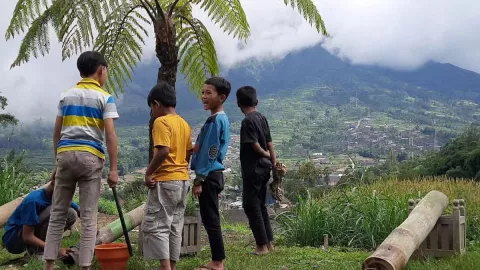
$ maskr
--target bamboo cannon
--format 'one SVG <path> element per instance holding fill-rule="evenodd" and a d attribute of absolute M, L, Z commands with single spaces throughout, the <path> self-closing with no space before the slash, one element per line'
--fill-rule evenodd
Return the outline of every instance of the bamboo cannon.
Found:
<path fill-rule="evenodd" d="M 399 270 L 404 268 L 414 251 L 418 249 L 420 245 L 426 238 L 434 227 L 444 210 L 448 205 L 448 199 L 446 195 L 438 191 L 431 191 L 424 197 L 412 211 L 405 221 L 392 231 L 392 232 L 382 243 L 371 256 L 366 259 L 363 264 L 363 269 L 390 270 Z"/>
<path fill-rule="evenodd" d="M 0 207 L 0 228 L 2 228 L 7 222 L 9 218 L 15 210 L 21 203 L 23 200 L 28 194 L 19 197 L 1 206 Z M 49 184 L 46 184 L 38 189 L 43 188 L 47 186 Z"/>
<path fill-rule="evenodd" d="M 111 243 L 124 235 L 120 218 L 114 221 L 106 226 L 100 229 L 97 234 L 96 245 L 108 243 Z M 140 225 L 144 217 L 144 203 L 142 205 L 129 212 L 124 214 L 124 218 L 127 231 L 130 231 L 136 227 Z"/>

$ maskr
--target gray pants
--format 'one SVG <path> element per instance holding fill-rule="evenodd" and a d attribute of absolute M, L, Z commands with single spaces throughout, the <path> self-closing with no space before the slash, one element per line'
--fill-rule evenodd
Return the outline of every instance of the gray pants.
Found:
<path fill-rule="evenodd" d="M 79 187 L 80 205 L 81 233 L 79 252 L 79 266 L 84 267 L 90 266 L 93 258 L 97 231 L 97 225 L 98 203 L 100 195 L 101 177 L 104 164 L 104 160 L 88 152 L 73 151 L 59 153 L 57 156 L 57 167 L 51 215 L 46 240 L 46 245 L 44 255 L 44 260 L 55 260 L 59 250 L 68 210 L 76 188 L 77 182 Z"/>
<path fill-rule="evenodd" d="M 15 243 L 12 244 L 10 248 L 16 253 L 14 254 L 20 254 L 26 250 L 30 255 L 34 255 L 43 253 L 44 249 L 43 247 L 38 247 L 29 245 L 24 243 L 22 233 L 23 235 L 23 229 L 18 232 L 18 234 Z M 42 211 L 39 216 L 39 224 L 34 226 L 34 235 L 41 240 L 45 241 L 49 224 L 51 205 Z M 70 228 L 76 221 L 77 217 L 77 213 L 74 209 L 70 208 L 67 215 L 66 224 L 63 229 L 64 231 Z"/>
<path fill-rule="evenodd" d="M 143 243 L 143 254 L 146 259 L 179 261 L 180 257 L 180 253 L 182 237 L 182 233 L 184 222 L 184 214 L 186 206 L 186 200 L 189 189 L 189 181 L 166 181 L 164 182 L 157 182 L 154 189 L 149 190 L 147 203 L 145 207 L 145 217 L 142 226 L 144 236 Z"/>

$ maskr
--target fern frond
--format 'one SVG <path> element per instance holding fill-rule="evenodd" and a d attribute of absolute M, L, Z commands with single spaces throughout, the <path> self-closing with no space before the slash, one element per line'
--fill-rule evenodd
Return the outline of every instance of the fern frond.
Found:
<path fill-rule="evenodd" d="M 214 42 L 208 31 L 201 21 L 184 17 L 179 18 L 184 21 L 183 28 L 179 29 L 177 42 L 178 42 L 180 50 L 179 57 L 181 64 L 180 70 L 188 81 L 191 91 L 198 94 L 208 76 L 217 75 L 219 71 L 218 61 L 216 52 Z"/>
<path fill-rule="evenodd" d="M 289 5 L 294 9 L 296 8 L 298 11 L 310 25 L 315 27 L 318 33 L 320 33 L 325 36 L 329 36 L 326 29 L 325 24 L 315 5 L 312 0 L 284 0 L 285 5 Z"/>
<path fill-rule="evenodd" d="M 132 75 L 133 70 L 141 59 L 142 55 L 142 47 L 145 43 L 144 37 L 148 36 L 148 32 L 144 25 L 151 23 L 138 10 L 142 5 L 123 4 L 114 9 L 105 19 L 99 33 L 94 45 L 94 49 L 102 53 L 105 57 L 109 65 L 109 73 L 110 77 L 106 87 L 108 92 L 112 92 L 118 95 L 118 89 L 122 94 L 124 91 L 124 85 L 127 80 L 132 80 Z"/>
<path fill-rule="evenodd" d="M 218 24 L 221 29 L 229 35 L 231 35 L 235 38 L 246 41 L 250 35 L 250 27 L 247 20 L 245 13 L 241 4 L 239 0 L 193 0 L 192 3 L 200 6 L 208 15 L 211 20 L 216 24 Z"/>
<path fill-rule="evenodd" d="M 40 55 L 44 56 L 45 54 L 49 52 L 50 47 L 49 36 L 49 22 L 51 19 L 51 10 L 47 8 L 44 13 L 32 22 L 31 25 L 21 43 L 17 57 L 11 65 L 11 68 L 18 66 L 29 61 L 32 56 L 36 58 Z"/>
<path fill-rule="evenodd" d="M 29 25 L 38 17 L 42 14 L 43 10 L 47 8 L 47 0 L 39 1 L 41 0 L 19 0 L 17 3 L 13 12 L 13 15 L 8 28 L 7 28 L 5 36 L 6 40 L 8 40 L 15 37 L 16 34 L 24 33 L 25 27 Z"/>

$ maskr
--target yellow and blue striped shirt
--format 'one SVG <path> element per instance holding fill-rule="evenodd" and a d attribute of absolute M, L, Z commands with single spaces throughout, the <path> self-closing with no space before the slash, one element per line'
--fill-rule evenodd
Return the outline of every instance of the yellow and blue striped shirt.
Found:
<path fill-rule="evenodd" d="M 116 109 L 115 100 L 113 96 L 103 90 L 98 82 L 92 79 L 82 79 L 75 87 L 62 93 L 58 108 L 58 116 L 63 117 L 63 124 L 61 134 L 61 138 L 58 144 L 57 153 L 69 151 L 84 151 L 89 152 L 105 160 L 105 151 L 103 146 L 104 136 L 104 119 L 115 119 L 119 117 Z"/>

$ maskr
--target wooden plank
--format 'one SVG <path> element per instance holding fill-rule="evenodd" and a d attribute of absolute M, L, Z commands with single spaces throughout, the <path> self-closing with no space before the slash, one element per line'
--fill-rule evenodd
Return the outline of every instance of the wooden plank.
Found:
<path fill-rule="evenodd" d="M 453 246 L 451 249 L 450 242 L 450 237 L 451 233 L 450 228 L 451 226 L 448 224 L 441 224 L 440 242 L 441 242 L 440 246 L 441 250 L 453 250 Z"/>
<path fill-rule="evenodd" d="M 455 254 L 452 250 L 443 250 L 438 249 L 434 250 L 427 250 L 423 252 L 423 255 L 427 256 L 431 256 L 437 258 L 447 257 L 451 256 Z"/>
<path fill-rule="evenodd" d="M 195 235 L 196 229 L 195 231 L 196 224 L 190 224 L 189 227 L 189 246 L 195 246 Z"/>
<path fill-rule="evenodd" d="M 429 250 L 436 250 L 439 248 L 438 241 L 438 228 L 440 227 L 438 223 L 437 223 L 430 233 L 428 237 L 429 237 Z"/>
<path fill-rule="evenodd" d="M 442 216 L 437 222 L 437 224 L 452 224 L 453 220 L 454 219 L 450 216 Z"/>
<path fill-rule="evenodd" d="M 183 238 L 183 242 L 182 246 L 184 247 L 187 247 L 188 245 L 188 225 L 184 225 L 183 231 L 183 235 L 182 240 Z"/>

